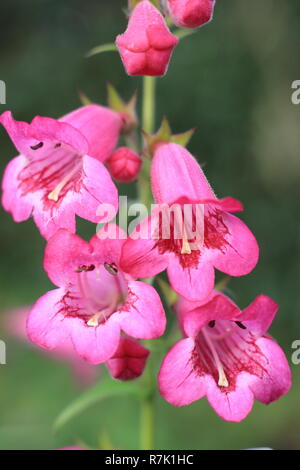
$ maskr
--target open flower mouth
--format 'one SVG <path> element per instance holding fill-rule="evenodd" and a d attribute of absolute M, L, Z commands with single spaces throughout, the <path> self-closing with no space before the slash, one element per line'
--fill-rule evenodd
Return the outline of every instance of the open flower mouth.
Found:
<path fill-rule="evenodd" d="M 70 190 L 79 191 L 82 178 L 82 156 L 69 146 L 61 143 L 54 143 L 51 141 L 45 141 L 37 144 L 31 147 L 30 155 L 27 159 L 27 163 L 18 176 L 19 183 L 18 187 L 22 195 L 22 197 L 41 190 L 43 194 L 42 198 L 45 211 L 58 206 Z"/>
<path fill-rule="evenodd" d="M 106 322 L 113 313 L 121 309 L 126 303 L 128 292 L 127 283 L 123 275 L 114 264 L 105 263 L 98 266 L 93 264 L 80 265 L 76 270 L 77 281 L 74 285 L 70 285 L 68 290 L 61 301 L 60 312 L 67 317 L 74 317 L 82 319 L 88 327 L 96 327 Z"/>
<path fill-rule="evenodd" d="M 215 249 L 223 252 L 229 244 L 227 237 L 229 231 L 223 220 L 222 211 L 210 204 L 176 204 L 170 205 L 165 205 L 157 215 L 156 225 L 157 224 L 156 232 L 158 240 L 157 245 L 160 254 L 171 252 L 177 256 L 183 268 L 194 268 L 198 266 L 199 260 L 203 249 Z"/>
<path fill-rule="evenodd" d="M 194 371 L 200 376 L 209 375 L 213 377 L 220 390 L 226 393 L 233 391 L 236 387 L 236 381 L 239 374 L 245 372 L 262 379 L 267 372 L 268 360 L 256 343 L 256 338 L 245 327 L 242 323 L 229 321 L 219 321 L 215 322 L 211 322 L 206 326 L 201 329 L 195 340 L 195 345 L 191 359 Z"/>

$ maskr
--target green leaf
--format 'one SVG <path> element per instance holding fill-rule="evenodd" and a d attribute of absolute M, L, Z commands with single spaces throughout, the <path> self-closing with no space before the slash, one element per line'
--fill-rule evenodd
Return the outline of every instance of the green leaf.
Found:
<path fill-rule="evenodd" d="M 107 52 L 117 52 L 118 49 L 114 43 L 107 43 L 109 44 L 105 44 L 98 46 L 96 46 L 86 53 L 85 57 L 88 58 L 100 53 Z"/>
<path fill-rule="evenodd" d="M 63 410 L 54 423 L 54 430 L 57 431 L 72 419 L 84 411 L 91 406 L 104 399 L 115 396 L 126 395 L 134 396 L 140 399 L 143 395 L 143 390 L 140 383 L 137 381 L 123 382 L 119 382 L 109 378 L 110 379 L 105 379 L 100 382 L 76 399 Z"/>

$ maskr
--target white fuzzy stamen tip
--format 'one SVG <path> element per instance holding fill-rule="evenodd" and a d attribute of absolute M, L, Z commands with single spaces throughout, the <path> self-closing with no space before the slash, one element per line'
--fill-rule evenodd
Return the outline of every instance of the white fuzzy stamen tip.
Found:
<path fill-rule="evenodd" d="M 218 385 L 224 387 L 228 387 L 229 385 L 228 381 L 224 372 L 223 371 L 219 373 L 219 378 Z"/>
<path fill-rule="evenodd" d="M 182 245 L 181 254 L 191 254 L 191 249 L 189 244 L 187 240 L 185 239 L 184 238 Z"/>
<path fill-rule="evenodd" d="M 57 191 L 53 190 L 55 191 L 52 191 L 52 192 L 48 194 L 48 199 L 53 201 L 57 202 L 59 198 L 59 193 L 58 195 Z"/>
<path fill-rule="evenodd" d="M 97 327 L 99 325 L 98 320 L 98 316 L 94 316 L 88 320 L 87 325 L 87 326 L 92 327 Z"/>

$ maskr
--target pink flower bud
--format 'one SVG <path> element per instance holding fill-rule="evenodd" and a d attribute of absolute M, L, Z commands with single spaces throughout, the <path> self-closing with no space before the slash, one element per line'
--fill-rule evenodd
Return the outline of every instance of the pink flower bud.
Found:
<path fill-rule="evenodd" d="M 149 351 L 145 348 L 138 342 L 126 337 L 122 337 L 120 341 L 119 346 L 116 352 L 112 358 L 108 360 L 107 365 L 112 377 L 123 381 L 132 380 L 139 377 L 143 373 L 149 353 Z"/>
<path fill-rule="evenodd" d="M 174 48 L 178 44 L 178 39 L 170 32 L 164 19 L 160 12 L 156 9 L 152 3 L 147 0 L 142 0 L 134 9 L 131 15 L 127 29 L 124 34 L 118 36 L 116 41 L 125 69 L 129 75 L 139 75 L 160 76 L 165 74 Z"/>
<path fill-rule="evenodd" d="M 128 183 L 134 180 L 138 175 L 142 164 L 142 160 L 139 155 L 132 150 L 126 147 L 119 147 L 108 160 L 108 168 L 112 177 L 118 181 Z"/>
<path fill-rule="evenodd" d="M 170 16 L 173 22 L 179 27 L 192 28 L 200 27 L 212 19 L 215 2 L 215 0 L 167 0 L 167 4 L 169 11 Z"/>

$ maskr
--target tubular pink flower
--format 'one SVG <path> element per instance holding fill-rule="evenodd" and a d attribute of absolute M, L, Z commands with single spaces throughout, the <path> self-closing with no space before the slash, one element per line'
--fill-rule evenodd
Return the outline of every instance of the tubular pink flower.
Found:
<path fill-rule="evenodd" d="M 117 36 L 116 43 L 120 53 L 125 69 L 129 75 L 139 75 L 160 76 L 165 74 L 174 48 L 178 44 L 178 39 L 170 32 L 164 19 L 160 12 L 156 9 L 152 3 L 147 0 L 142 0 L 134 9 L 130 17 L 127 29 L 123 34 Z"/>
<path fill-rule="evenodd" d="M 187 28 L 196 28 L 202 26 L 208 22 L 212 20 L 215 3 L 215 0 L 166 0 L 169 14 L 172 20 L 177 26 Z"/>
<path fill-rule="evenodd" d="M 258 296 L 250 306 L 241 312 L 234 303 L 221 293 L 214 292 L 206 303 L 190 302 L 181 298 L 177 305 L 177 312 L 185 338 L 176 343 L 164 359 L 159 374 L 159 389 L 162 396 L 170 403 L 176 406 L 185 406 L 206 396 L 210 405 L 223 420 L 238 422 L 244 419 L 252 409 L 254 398 L 266 405 L 276 400 L 289 391 L 291 384 L 291 372 L 284 353 L 273 339 L 265 333 L 276 315 L 278 307 L 272 299 L 263 295 Z"/>
<path fill-rule="evenodd" d="M 109 225 L 117 229 L 116 239 L 102 239 L 101 232 L 96 235 L 88 242 L 64 229 L 59 230 L 48 242 L 45 253 L 44 267 L 50 279 L 58 288 L 47 293 L 37 301 L 30 313 L 27 324 L 27 331 L 31 341 L 46 349 L 55 349 L 70 338 L 75 350 L 83 359 L 93 364 L 103 363 L 113 357 L 119 345 L 121 331 L 134 338 L 141 339 L 159 338 L 165 330 L 165 314 L 159 297 L 154 288 L 143 282 L 136 281 L 129 271 L 125 274 L 120 264 L 120 258 L 126 236 L 117 226 Z"/>
<path fill-rule="evenodd" d="M 157 145 L 151 171 L 153 195 L 157 204 L 166 209 L 177 207 L 177 211 L 170 220 L 170 233 L 166 237 L 163 232 L 162 217 L 158 214 L 153 214 L 150 220 L 144 221 L 136 230 L 126 244 L 126 252 L 127 258 L 122 261 L 125 269 L 127 262 L 131 267 L 134 263 L 134 272 L 136 276 L 145 277 L 154 275 L 166 268 L 173 289 L 181 295 L 191 300 L 204 300 L 211 292 L 214 285 L 214 268 L 233 276 L 245 275 L 252 271 L 258 262 L 259 249 L 256 240 L 245 224 L 239 219 L 229 213 L 243 210 L 242 204 L 231 198 L 217 199 L 202 170 L 196 161 L 186 149 L 174 143 Z M 150 225 L 149 234 L 137 243 L 134 239 L 137 231 L 145 224 Z M 190 237 L 190 231 L 184 211 L 187 205 L 191 210 L 191 224 L 194 228 L 194 235 Z M 175 233 L 179 226 L 181 231 L 180 236 Z"/>
<path fill-rule="evenodd" d="M 98 206 L 103 203 L 110 203 L 117 209 L 117 191 L 107 170 L 101 162 L 106 160 L 115 148 L 122 125 L 122 119 L 120 115 L 106 108 L 96 105 L 89 105 L 78 109 L 58 120 L 36 116 L 30 124 L 16 121 L 12 117 L 11 112 L 5 112 L 0 116 L 0 120 L 20 154 L 9 163 L 5 172 L 2 185 L 3 192 L 2 203 L 5 210 L 12 214 L 13 219 L 18 222 L 28 219 L 32 213 L 35 222 L 43 236 L 48 239 L 60 228 L 66 228 L 75 233 L 75 214 L 96 223 L 100 221 L 97 211 Z"/>
<path fill-rule="evenodd" d="M 108 360 L 107 365 L 111 375 L 115 378 L 122 381 L 126 381 L 135 379 L 142 375 L 150 352 L 139 343 L 128 337 L 121 337 L 119 345 L 117 350 L 111 359 Z"/>

